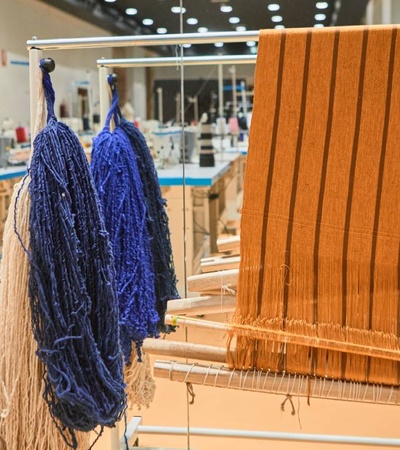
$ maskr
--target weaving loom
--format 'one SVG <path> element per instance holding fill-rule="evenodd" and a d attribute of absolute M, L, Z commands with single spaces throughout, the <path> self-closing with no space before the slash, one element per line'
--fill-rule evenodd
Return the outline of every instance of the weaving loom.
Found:
<path fill-rule="evenodd" d="M 217 297 L 223 283 L 238 290 L 236 308 L 227 331 L 230 336 L 226 356 L 219 355 L 235 372 L 225 373 L 225 369 L 191 367 L 184 377 L 176 373 L 176 380 L 196 382 L 195 373 L 211 384 L 246 389 L 341 398 L 340 389 L 329 387 L 325 380 L 349 383 L 351 392 L 346 399 L 397 404 L 397 389 L 400 377 L 399 315 L 400 311 L 399 273 L 400 210 L 400 161 L 398 157 L 400 98 L 400 36 L 395 25 L 320 29 L 268 30 L 260 33 L 255 79 L 254 108 L 245 178 L 241 225 L 239 269 L 195 276 L 189 282 L 189 289 Z M 156 375 L 164 376 L 162 363 L 156 363 Z M 185 320 L 174 317 L 172 322 L 185 325 Z M 297 382 L 307 376 L 309 382 L 294 385 L 297 376 Z M 380 387 L 379 395 L 372 391 L 372 385 Z M 313 385 L 320 380 L 324 382 L 318 388 Z"/>

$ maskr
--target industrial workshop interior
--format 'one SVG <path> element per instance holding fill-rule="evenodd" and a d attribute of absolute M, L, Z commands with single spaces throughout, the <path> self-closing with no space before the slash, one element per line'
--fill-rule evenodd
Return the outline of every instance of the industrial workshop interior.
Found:
<path fill-rule="evenodd" d="M 400 263 L 400 0 L 0 0 L 0 450 L 131 450 L 303 449 L 400 448 Z"/>

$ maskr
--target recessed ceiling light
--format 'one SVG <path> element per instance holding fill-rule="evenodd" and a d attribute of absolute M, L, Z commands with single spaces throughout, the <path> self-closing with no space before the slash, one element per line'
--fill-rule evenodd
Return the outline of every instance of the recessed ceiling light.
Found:
<path fill-rule="evenodd" d="M 283 29 L 286 27 L 284 25 L 280 24 L 276 25 L 273 27 L 276 29 Z"/>
<path fill-rule="evenodd" d="M 188 18 L 186 22 L 188 23 L 186 24 L 192 25 L 196 25 L 198 23 L 198 19 L 194 18 Z"/>
<path fill-rule="evenodd" d="M 283 20 L 282 16 L 278 15 L 275 15 L 271 17 L 272 22 L 276 22 L 274 23 L 281 22 Z"/>
<path fill-rule="evenodd" d="M 220 11 L 226 13 L 232 12 L 233 9 L 232 6 L 228 5 L 221 5 L 220 7 Z"/>
<path fill-rule="evenodd" d="M 328 6 L 328 2 L 317 2 L 316 4 L 316 8 L 319 9 L 327 9 L 329 5 Z"/>
<path fill-rule="evenodd" d="M 223 47 L 224 45 L 224 43 L 222 42 L 218 42 L 214 43 L 214 46 L 217 47 Z"/>
<path fill-rule="evenodd" d="M 104 0 L 107 2 L 111 3 L 117 1 L 115 0 Z"/>
<path fill-rule="evenodd" d="M 248 29 L 244 26 L 237 26 L 236 29 L 237 32 L 243 32 L 247 30 Z"/>
<path fill-rule="evenodd" d="M 192 44 L 188 43 L 186 44 L 181 45 L 185 48 L 190 48 Z"/>
<path fill-rule="evenodd" d="M 125 11 L 126 14 L 129 15 L 134 15 L 138 13 L 136 12 L 138 12 L 136 8 L 127 8 Z"/>
<path fill-rule="evenodd" d="M 324 27 L 324 24 L 320 23 L 316 23 L 318 24 L 314 24 L 315 29 L 316 28 L 320 28 Z"/>
<path fill-rule="evenodd" d="M 144 20 L 143 18 L 142 24 L 146 26 L 149 26 L 153 24 L 154 22 L 153 20 L 149 18 L 145 18 Z"/>
<path fill-rule="evenodd" d="M 248 47 L 252 47 L 256 46 L 256 42 L 254 41 L 247 41 L 246 44 Z"/>
<path fill-rule="evenodd" d="M 157 28 L 157 30 L 156 30 L 158 34 L 165 34 L 167 33 L 167 29 L 163 27 L 159 27 L 161 28 Z"/>
<path fill-rule="evenodd" d="M 204 33 L 208 32 L 208 28 L 204 27 L 199 27 L 198 30 L 199 33 Z"/>
<path fill-rule="evenodd" d="M 229 21 L 231 24 L 235 24 L 240 22 L 240 18 L 238 17 L 231 17 L 230 16 Z"/>
<path fill-rule="evenodd" d="M 317 20 L 321 20 L 321 21 L 326 19 L 326 15 L 321 13 L 317 14 L 315 16 L 316 21 Z"/>
<path fill-rule="evenodd" d="M 280 5 L 275 3 L 273 3 L 268 5 L 268 10 L 271 11 L 278 11 L 280 9 Z"/>
<path fill-rule="evenodd" d="M 182 7 L 182 8 L 178 6 L 175 6 L 171 8 L 171 12 L 178 14 L 182 13 L 183 15 L 186 11 L 186 9 Z"/>

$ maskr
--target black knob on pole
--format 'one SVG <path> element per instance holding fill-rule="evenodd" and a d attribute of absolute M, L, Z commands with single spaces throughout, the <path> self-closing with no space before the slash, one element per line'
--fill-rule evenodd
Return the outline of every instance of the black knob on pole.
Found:
<path fill-rule="evenodd" d="M 51 58 L 44 58 L 42 61 L 42 66 L 46 72 L 50 73 L 54 71 L 55 69 L 55 61 Z"/>

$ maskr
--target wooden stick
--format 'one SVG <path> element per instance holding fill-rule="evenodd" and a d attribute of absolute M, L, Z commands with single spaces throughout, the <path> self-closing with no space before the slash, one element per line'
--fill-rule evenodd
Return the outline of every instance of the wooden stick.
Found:
<path fill-rule="evenodd" d="M 162 361 L 157 360 L 154 365 L 154 376 L 169 379 L 173 381 L 186 382 L 202 385 L 284 395 L 341 400 L 379 404 L 396 405 L 400 404 L 399 386 L 385 386 L 364 384 L 355 382 L 311 377 L 305 375 L 279 374 L 254 370 L 230 370 L 224 366 L 208 366 Z"/>
<path fill-rule="evenodd" d="M 233 257 L 223 257 L 207 258 L 207 260 L 202 260 L 200 265 L 202 273 L 207 273 L 215 271 L 227 270 L 231 269 L 235 269 L 239 268 L 240 256 L 235 256 Z"/>
<path fill-rule="evenodd" d="M 227 349 L 225 348 L 207 345 L 189 343 L 177 341 L 171 341 L 163 339 L 158 339 L 146 338 L 142 348 L 145 353 L 165 356 L 185 358 L 206 361 L 210 361 L 222 363 L 226 363 L 226 359 Z"/>
<path fill-rule="evenodd" d="M 167 312 L 171 314 L 193 316 L 207 314 L 212 314 L 225 313 L 234 311 L 236 304 L 236 296 L 216 295 L 214 296 L 209 296 L 197 297 L 173 300 L 168 301 L 167 306 Z"/>
<path fill-rule="evenodd" d="M 222 271 L 190 276 L 187 280 L 188 286 L 189 291 L 194 292 L 204 292 L 220 290 L 224 289 L 232 289 L 236 291 L 239 269 L 233 269 L 231 270 L 226 270 Z"/>
<path fill-rule="evenodd" d="M 177 316 L 172 316 L 167 314 L 165 318 L 165 322 L 170 324 L 217 330 L 257 339 L 268 340 L 284 343 L 325 349 L 367 356 L 391 360 L 396 361 L 400 361 L 400 353 L 399 349 L 382 348 L 366 344 L 359 344 L 350 342 L 297 334 L 286 332 L 285 331 L 237 324 L 230 324 Z M 371 336 L 367 335 L 369 331 L 365 330 L 365 342 L 371 341 Z"/>
<path fill-rule="evenodd" d="M 233 253 L 238 254 L 240 250 L 240 235 L 236 236 L 235 236 L 227 238 L 222 238 L 217 240 L 217 244 L 219 252 L 227 252 L 229 251 Z"/>

